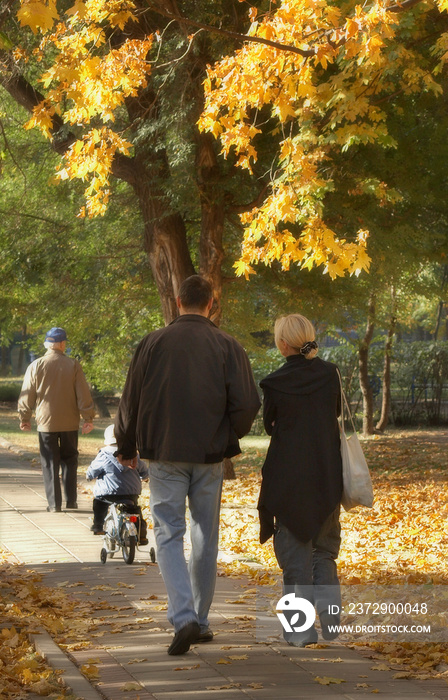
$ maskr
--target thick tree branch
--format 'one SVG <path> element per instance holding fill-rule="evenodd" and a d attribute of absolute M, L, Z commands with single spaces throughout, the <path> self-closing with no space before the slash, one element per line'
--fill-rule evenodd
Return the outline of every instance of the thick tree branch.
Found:
<path fill-rule="evenodd" d="M 32 112 L 34 107 L 44 100 L 44 96 L 32 87 L 30 83 L 19 74 L 12 71 L 11 72 L 4 70 L 0 73 L 0 83 L 16 102 L 26 109 L 28 112 Z"/>
<path fill-rule="evenodd" d="M 388 12 L 396 13 L 400 13 L 408 10 L 423 1 L 421 0 L 405 0 L 401 2 L 387 8 Z"/>
<path fill-rule="evenodd" d="M 20 74 L 13 70 L 8 72 L 4 71 L 0 74 L 0 83 L 11 96 L 14 100 L 30 113 L 32 113 L 35 107 L 45 100 L 44 96 L 36 89 Z M 53 115 L 53 125 L 51 130 L 52 136 L 52 146 L 55 151 L 62 155 L 66 152 L 70 145 L 76 141 L 76 136 L 70 133 L 58 138 L 59 133 L 65 125 L 62 120 L 58 115 Z"/>
<path fill-rule="evenodd" d="M 14 217 L 18 216 L 28 218 L 35 220 L 42 221 L 62 229 L 69 228 L 69 224 L 67 224 L 44 217 L 14 210 L 15 211 L 0 210 L 0 214 L 6 216 L 12 216 Z"/>
<path fill-rule="evenodd" d="M 265 184 L 256 197 L 252 202 L 246 204 L 236 205 L 231 205 L 228 209 L 233 213 L 241 214 L 251 210 L 255 207 L 259 207 L 265 199 L 267 191 L 268 191 L 271 183 L 269 182 Z"/>
<path fill-rule="evenodd" d="M 301 49 L 297 47 L 273 41 L 260 37 L 246 35 L 216 27 L 185 18 L 179 15 L 175 15 L 162 9 L 151 6 L 151 10 L 162 16 L 172 20 L 174 19 L 181 24 L 185 24 L 214 33 L 224 35 L 242 42 L 248 42 L 264 44 L 285 51 L 295 53 L 307 58 L 315 55 L 314 49 L 310 50 Z"/>
<path fill-rule="evenodd" d="M 227 36 L 241 42 L 260 43 L 284 51 L 298 54 L 305 58 L 313 57 L 316 53 L 316 48 L 306 49 L 302 49 L 295 46 L 274 41 L 269 40 L 262 37 L 255 36 L 251 36 L 201 23 L 181 16 L 179 12 L 171 12 L 158 6 L 154 8 L 154 4 L 147 0 L 151 10 L 160 15 L 172 20 L 174 19 L 181 24 L 188 25 L 214 33 Z M 403 2 L 399 2 L 386 8 L 388 12 L 397 13 L 405 12 L 424 0 L 403 0 Z M 329 40 L 330 32 L 324 32 L 324 36 L 331 45 L 335 45 Z M 336 46 L 339 47 L 345 43 L 345 39 L 341 39 Z"/>

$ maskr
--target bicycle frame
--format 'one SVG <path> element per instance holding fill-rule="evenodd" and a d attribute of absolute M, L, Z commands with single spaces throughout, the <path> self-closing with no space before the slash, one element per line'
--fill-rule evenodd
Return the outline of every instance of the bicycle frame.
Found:
<path fill-rule="evenodd" d="M 126 512 L 126 504 L 118 503 L 110 503 L 108 512 L 105 519 L 104 526 L 105 534 L 103 537 L 103 547 L 101 551 L 101 559 L 105 561 L 108 556 L 112 559 L 118 547 L 122 549 L 123 558 L 126 563 L 132 563 L 139 536 L 139 532 L 137 526 L 139 520 L 138 515 Z"/>

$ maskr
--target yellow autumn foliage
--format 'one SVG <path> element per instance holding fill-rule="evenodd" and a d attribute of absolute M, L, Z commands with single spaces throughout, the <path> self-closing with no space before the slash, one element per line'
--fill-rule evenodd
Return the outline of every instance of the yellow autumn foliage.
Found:
<path fill-rule="evenodd" d="M 220 140 L 223 156 L 236 155 L 236 166 L 252 171 L 258 158 L 258 136 L 270 128 L 279 150 L 270 167 L 270 188 L 263 202 L 241 217 L 245 230 L 241 256 L 235 267 L 238 275 L 250 276 L 259 262 L 270 265 L 277 260 L 286 271 L 292 263 L 308 269 L 317 265 L 333 278 L 369 269 L 368 231 L 348 232 L 335 231 L 324 216 L 323 199 L 333 186 L 334 153 L 343 153 L 356 144 L 378 143 L 394 146 L 387 129 L 384 101 L 395 89 L 410 96 L 424 91 L 441 92 L 441 88 L 435 77 L 448 58 L 448 34 L 441 29 L 432 49 L 436 61 L 429 67 L 419 52 L 418 41 L 403 40 L 413 33 L 418 39 L 421 19 L 432 10 L 447 11 L 448 0 L 416 3 L 373 0 L 362 5 L 353 0 L 337 5 L 329 0 L 278 0 L 264 15 L 249 7 L 247 39 L 239 50 L 210 67 L 204 81 L 205 105 L 198 126 Z M 127 40 L 115 48 L 109 36 L 139 20 L 133 0 L 77 0 L 58 6 L 55 0 L 20 0 L 19 23 L 43 38 L 34 55 L 45 67 L 40 78 L 46 99 L 36 108 L 27 128 L 38 127 L 49 139 L 54 135 L 55 119 L 72 127 L 79 139 L 67 153 L 59 177 L 78 178 L 87 182 L 85 215 L 93 216 L 104 213 L 109 198 L 109 179 L 115 155 L 131 153 L 125 134 L 117 132 L 117 112 L 146 85 L 151 70 L 147 57 L 154 40 L 151 35 Z M 17 61 L 27 58 L 19 45 L 13 53 Z"/>
<path fill-rule="evenodd" d="M 282 0 L 259 19 L 254 7 L 248 12 L 252 22 L 248 35 L 254 39 L 274 41 L 277 46 L 247 41 L 239 50 L 210 67 L 204 84 L 205 106 L 198 125 L 219 139 L 226 158 L 233 150 L 238 166 L 252 170 L 258 156 L 256 139 L 258 119 L 278 123 L 275 131 L 285 134 L 270 172 L 270 193 L 261 206 L 242 216 L 245 231 L 241 258 L 235 265 L 237 275 L 250 276 L 256 263 L 279 261 L 284 270 L 294 263 L 306 268 L 321 265 L 331 277 L 368 270 L 370 261 L 367 251 L 367 231 L 360 231 L 354 241 L 344 240 L 322 220 L 322 198 L 332 187 L 332 151 L 346 151 L 351 145 L 378 142 L 394 145 L 387 132 L 386 117 L 379 98 L 397 89 L 396 75 L 401 75 L 399 89 L 407 94 L 429 91 L 442 92 L 440 87 L 416 51 L 401 41 L 402 24 L 411 27 L 406 7 L 378 0 L 361 5 L 353 1 L 338 6 L 325 0 Z M 446 34 L 438 40 L 434 51 L 443 63 L 448 58 Z M 438 2 L 440 12 L 447 9 L 446 2 Z M 423 2 L 423 9 L 416 12 L 427 12 L 430 6 Z M 417 20 L 413 31 L 418 32 Z"/>
<path fill-rule="evenodd" d="M 105 213 L 109 197 L 109 179 L 114 158 L 118 152 L 128 156 L 133 145 L 113 128 L 117 110 L 124 105 L 126 99 L 137 95 L 140 89 L 146 86 L 149 73 L 147 55 L 152 45 L 152 36 L 126 40 L 117 48 L 113 48 L 106 40 L 107 33 L 116 28 L 123 29 L 127 22 L 135 21 L 135 6 L 132 0 L 76 0 L 64 13 L 58 14 L 54 0 L 22 0 L 18 16 L 22 26 L 27 25 L 36 33 L 40 31 L 42 35 L 41 43 L 34 53 L 37 60 L 42 60 L 46 51 L 51 50 L 54 57 L 50 66 L 43 71 L 40 81 L 46 90 L 45 99 L 35 109 L 25 128 L 38 127 L 47 138 L 53 137 L 55 115 L 77 132 L 83 126 L 82 136 L 72 144 L 64 155 L 64 161 L 57 175 L 59 179 L 76 178 L 86 182 L 86 207 L 82 208 L 80 215 L 96 216 Z"/>

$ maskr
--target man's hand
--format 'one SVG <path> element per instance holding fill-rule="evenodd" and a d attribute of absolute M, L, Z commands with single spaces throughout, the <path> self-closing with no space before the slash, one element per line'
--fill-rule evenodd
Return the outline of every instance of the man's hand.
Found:
<path fill-rule="evenodd" d="M 90 433 L 93 429 L 93 423 L 85 421 L 82 427 L 82 434 L 86 434 Z"/>
<path fill-rule="evenodd" d="M 30 431 L 31 429 L 31 423 L 26 421 L 21 421 L 20 426 L 20 430 L 25 431 Z"/>
<path fill-rule="evenodd" d="M 133 469 L 136 469 L 138 463 L 138 459 L 137 456 L 131 459 L 123 459 L 122 455 L 121 454 L 117 454 L 116 456 L 119 463 L 125 466 L 129 467 Z"/>

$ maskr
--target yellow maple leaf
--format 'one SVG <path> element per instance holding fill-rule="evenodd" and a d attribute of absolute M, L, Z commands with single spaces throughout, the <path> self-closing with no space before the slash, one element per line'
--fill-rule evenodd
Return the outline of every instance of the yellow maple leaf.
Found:
<path fill-rule="evenodd" d="M 320 684 L 325 685 L 336 684 L 340 684 L 346 682 L 344 679 L 329 677 L 323 676 L 325 677 L 315 677 L 314 680 Z"/>
<path fill-rule="evenodd" d="M 99 677 L 99 670 L 97 666 L 96 665 L 87 663 L 87 664 L 82 665 L 80 668 L 81 671 L 87 678 L 92 679 L 98 679 Z"/>
<path fill-rule="evenodd" d="M 72 16 L 76 15 L 80 19 L 84 18 L 86 14 L 86 5 L 84 0 L 75 0 L 74 5 L 66 11 L 67 16 Z"/>
<path fill-rule="evenodd" d="M 39 29 L 45 33 L 53 27 L 55 21 L 58 17 L 55 0 L 22 0 L 21 6 L 17 13 L 18 18 L 21 26 L 29 26 L 35 35 Z"/>
<path fill-rule="evenodd" d="M 136 682 L 129 682 L 120 687 L 120 690 L 124 692 L 135 691 L 141 691 L 143 690 L 143 686 Z"/>
<path fill-rule="evenodd" d="M 234 265 L 236 276 L 240 276 L 244 275 L 246 279 L 249 279 L 250 274 L 255 274 L 255 270 L 246 262 L 243 260 L 238 260 Z"/>
<path fill-rule="evenodd" d="M 229 655 L 228 659 L 229 658 L 231 660 L 246 660 L 249 658 L 248 655 L 244 654 L 245 655 Z"/>

